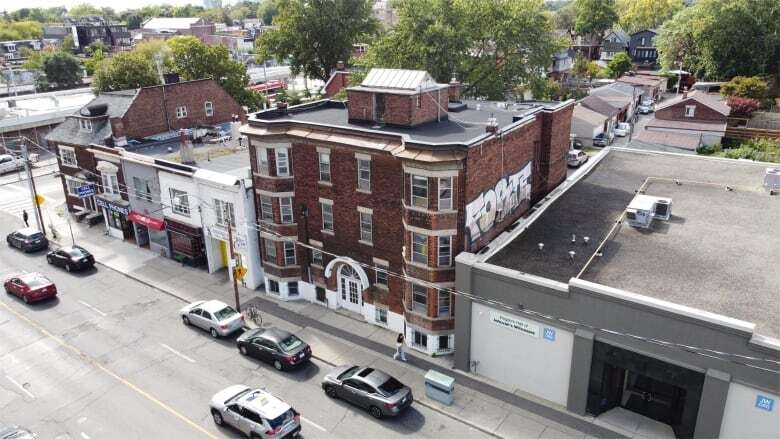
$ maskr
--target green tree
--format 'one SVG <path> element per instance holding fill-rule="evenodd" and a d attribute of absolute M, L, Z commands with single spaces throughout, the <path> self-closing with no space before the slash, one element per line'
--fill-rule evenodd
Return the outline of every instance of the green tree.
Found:
<path fill-rule="evenodd" d="M 582 54 L 578 53 L 575 58 L 572 68 L 572 72 L 577 80 L 577 87 L 579 87 L 580 83 L 583 78 L 587 76 L 589 62 Z"/>
<path fill-rule="evenodd" d="M 601 68 L 596 62 L 592 61 L 587 64 L 587 66 L 585 75 L 592 84 L 593 79 L 599 77 L 602 72 Z"/>
<path fill-rule="evenodd" d="M 61 49 L 66 52 L 74 52 L 76 47 L 73 37 L 70 33 L 64 36 Z"/>
<path fill-rule="evenodd" d="M 371 46 L 368 53 L 361 61 L 367 67 L 382 67 L 426 70 L 439 82 L 449 82 L 453 75 L 465 83 L 464 95 L 479 96 L 502 99 L 520 84 L 531 86 L 546 70 L 554 53 L 564 47 L 562 40 L 554 35 L 551 17 L 541 0 L 401 0 L 394 4 L 398 20 L 395 27 Z"/>
<path fill-rule="evenodd" d="M 93 51 L 92 57 L 84 61 L 84 65 L 87 73 L 90 76 L 94 75 L 97 67 L 105 58 L 102 50 L 98 48 Z"/>
<path fill-rule="evenodd" d="M 267 59 L 269 55 L 279 60 L 290 60 L 291 70 L 294 74 L 302 73 L 307 77 L 327 80 L 339 61 L 347 61 L 352 51 L 352 45 L 378 30 L 378 24 L 372 13 L 372 3 L 367 0 L 319 0 L 315 1 L 297 0 L 280 0 L 278 3 L 279 13 L 273 18 L 276 28 L 261 35 L 257 42 L 259 59 Z"/>
<path fill-rule="evenodd" d="M 278 11 L 277 4 L 276 0 L 263 0 L 257 8 L 257 12 L 256 14 L 257 18 L 261 19 L 265 25 L 271 25 L 274 17 L 277 15 Z"/>
<path fill-rule="evenodd" d="M 633 32 L 645 29 L 656 28 L 660 27 L 663 23 L 671 18 L 684 7 L 683 0 L 618 0 L 617 7 L 619 18 L 619 22 L 622 28 L 628 32 Z"/>
<path fill-rule="evenodd" d="M 37 21 L 29 21 L 9 22 L 0 22 L 0 41 L 6 41 L 32 39 L 41 37 L 43 33 L 41 24 Z"/>
<path fill-rule="evenodd" d="M 53 52 L 50 56 L 45 56 L 42 65 L 42 69 L 50 83 L 55 83 L 59 88 L 71 87 L 81 83 L 81 64 L 77 58 L 71 54 L 63 51 Z"/>
<path fill-rule="evenodd" d="M 780 68 L 780 3 L 776 0 L 702 0 L 681 11 L 661 27 L 655 41 L 662 66 L 668 69 L 676 68 L 681 65 L 699 78 L 709 80 L 728 79 L 735 76 L 777 75 Z"/>
<path fill-rule="evenodd" d="M 124 17 L 123 19 L 127 25 L 128 29 L 132 30 L 135 29 L 140 29 L 141 26 L 144 19 L 141 15 L 135 14 L 131 14 Z"/>
<path fill-rule="evenodd" d="M 721 94 L 725 96 L 731 96 L 761 100 L 766 96 L 769 89 L 769 83 L 758 77 L 752 77 L 736 76 L 721 86 Z"/>
<path fill-rule="evenodd" d="M 618 18 L 615 8 L 615 0 L 575 0 L 575 8 L 574 29 L 577 34 L 584 35 L 591 35 L 595 37 L 600 41 L 602 36 L 605 31 L 611 28 Z"/>
<path fill-rule="evenodd" d="M 632 62 L 627 53 L 622 52 L 615 55 L 611 61 L 609 62 L 607 67 L 609 70 L 612 78 L 618 78 L 630 70 L 632 66 Z"/>
<path fill-rule="evenodd" d="M 129 52 L 121 52 L 108 59 L 101 61 L 96 67 L 92 83 L 93 89 L 97 92 L 104 92 L 138 88 L 148 86 L 156 85 L 160 83 L 156 70 L 152 62 L 137 52 L 133 51 Z"/>
<path fill-rule="evenodd" d="M 102 16 L 102 10 L 88 3 L 81 3 L 73 6 L 68 10 L 68 15 L 72 17 L 97 16 Z"/>
<path fill-rule="evenodd" d="M 574 2 L 569 2 L 555 11 L 553 14 L 555 27 L 560 30 L 571 31 L 574 29 L 574 25 L 576 13 L 575 4 Z"/>

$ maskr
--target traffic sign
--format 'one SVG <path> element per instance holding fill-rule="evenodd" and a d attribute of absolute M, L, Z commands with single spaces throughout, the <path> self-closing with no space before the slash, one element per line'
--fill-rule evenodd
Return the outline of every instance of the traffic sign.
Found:
<path fill-rule="evenodd" d="M 239 266 L 234 269 L 234 275 L 237 280 L 243 280 L 247 272 L 247 268 L 243 267 L 244 266 Z"/>
<path fill-rule="evenodd" d="M 34 203 L 37 205 L 41 205 L 43 204 L 45 200 L 44 196 L 40 195 L 41 194 L 36 194 L 35 196 Z"/>

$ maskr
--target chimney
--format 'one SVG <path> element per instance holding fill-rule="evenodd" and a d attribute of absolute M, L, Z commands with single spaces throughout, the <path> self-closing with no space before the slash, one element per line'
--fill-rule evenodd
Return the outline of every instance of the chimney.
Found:
<path fill-rule="evenodd" d="M 276 107 L 281 113 L 286 114 L 287 110 L 288 104 L 287 102 L 277 101 L 276 103 Z"/>
<path fill-rule="evenodd" d="M 179 133 L 180 141 L 180 156 L 182 164 L 193 165 L 196 163 L 194 159 L 193 146 L 189 138 L 186 130 L 182 129 Z"/>
<path fill-rule="evenodd" d="M 180 78 L 178 74 L 179 73 L 167 73 L 163 75 L 163 76 L 165 84 L 172 84 L 180 82 Z"/>
<path fill-rule="evenodd" d="M 448 94 L 450 102 L 460 102 L 461 86 L 462 86 L 461 82 L 457 81 L 455 77 L 453 77 L 449 84 Z"/>
<path fill-rule="evenodd" d="M 336 70 L 339 71 L 343 71 L 346 69 L 345 64 L 345 62 L 340 60 L 341 61 L 337 61 L 336 66 Z"/>
<path fill-rule="evenodd" d="M 498 128 L 498 124 L 497 120 L 491 112 L 490 118 L 489 116 L 486 127 L 486 132 L 495 134 L 497 132 Z"/>

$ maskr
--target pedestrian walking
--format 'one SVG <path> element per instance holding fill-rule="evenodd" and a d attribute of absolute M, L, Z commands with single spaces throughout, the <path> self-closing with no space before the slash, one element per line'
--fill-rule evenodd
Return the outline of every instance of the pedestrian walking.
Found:
<path fill-rule="evenodd" d="M 22 215 L 23 221 L 25 225 L 25 227 L 29 227 L 29 223 L 28 222 L 29 216 L 26 210 L 23 210 Z"/>
<path fill-rule="evenodd" d="M 396 343 L 397 348 L 396 352 L 393 356 L 394 359 L 406 362 L 407 361 L 404 350 L 404 344 L 405 338 L 403 334 L 399 332 Z"/>

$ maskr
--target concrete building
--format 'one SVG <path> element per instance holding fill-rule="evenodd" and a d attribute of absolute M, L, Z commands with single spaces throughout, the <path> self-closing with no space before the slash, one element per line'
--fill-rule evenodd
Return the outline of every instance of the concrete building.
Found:
<path fill-rule="evenodd" d="M 64 121 L 66 117 L 74 113 L 91 101 L 95 97 L 91 89 L 75 89 L 62 91 L 0 98 L 0 144 L 5 144 L 6 139 L 11 138 L 26 137 L 44 147 L 48 145 L 45 136 L 58 125 Z"/>
<path fill-rule="evenodd" d="M 63 17 L 63 22 L 59 24 L 47 25 L 43 27 L 43 38 L 45 43 L 61 46 L 66 35 L 71 35 L 77 52 L 83 52 L 91 43 L 101 42 L 115 51 L 128 50 L 132 45 L 132 39 L 126 25 L 119 23 L 111 23 L 99 16 L 85 16 L 83 17 Z"/>
<path fill-rule="evenodd" d="M 475 297 L 456 296 L 455 366 L 503 383 L 512 390 L 525 392 L 578 414 L 596 416 L 595 422 L 633 427 L 626 434 L 645 437 L 742 438 L 775 438 L 780 430 L 780 415 L 774 403 L 780 398 L 780 333 L 777 256 L 780 241 L 777 228 L 780 206 L 763 186 L 767 164 L 685 155 L 609 148 L 550 195 L 546 203 L 516 223 L 513 231 L 494 240 L 480 253 L 461 253 L 457 259 L 457 290 Z"/>
<path fill-rule="evenodd" d="M 462 250 L 476 251 L 565 179 L 572 102 L 513 104 L 460 100 L 460 83 L 438 84 L 424 71 L 372 69 L 359 86 L 347 87 L 348 103 L 326 100 L 288 108 L 284 106 L 254 114 L 241 132 L 249 137 L 264 269 L 267 292 L 286 300 L 302 299 L 354 312 L 369 322 L 405 334 L 408 343 L 415 349 L 434 355 L 453 351 L 453 311 L 450 294 L 437 293 L 435 287 L 454 286 L 453 257 Z"/>

